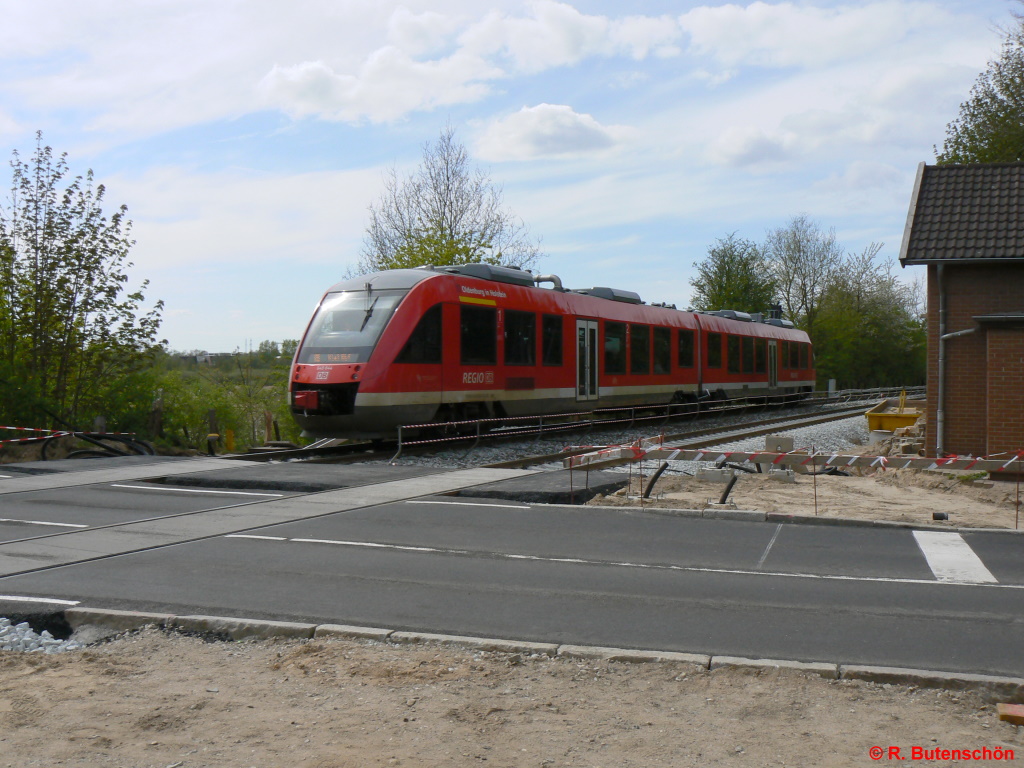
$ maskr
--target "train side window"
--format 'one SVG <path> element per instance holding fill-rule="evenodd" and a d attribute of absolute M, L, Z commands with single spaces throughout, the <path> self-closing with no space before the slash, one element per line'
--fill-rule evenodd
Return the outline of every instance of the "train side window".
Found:
<path fill-rule="evenodd" d="M 678 366 L 688 368 L 694 366 L 694 330 L 680 329 L 678 339 Z"/>
<path fill-rule="evenodd" d="M 497 310 L 492 308 L 461 306 L 460 324 L 461 328 L 461 362 L 465 365 L 494 365 L 497 361 Z"/>
<path fill-rule="evenodd" d="M 767 351 L 767 343 L 765 339 L 757 339 L 755 346 L 755 373 L 765 373 L 766 369 Z"/>
<path fill-rule="evenodd" d="M 800 351 L 799 355 L 800 361 L 800 369 L 806 369 L 810 368 L 809 359 L 809 345 L 806 343 L 800 343 Z"/>
<path fill-rule="evenodd" d="M 438 364 L 442 363 L 442 323 L 441 304 L 436 304 L 425 312 L 418 323 L 404 346 L 396 358 L 395 363 Z"/>
<path fill-rule="evenodd" d="M 739 336 L 729 334 L 726 341 L 727 349 L 727 371 L 730 373 L 741 373 L 741 340 Z"/>
<path fill-rule="evenodd" d="M 654 345 L 653 350 L 653 369 L 655 374 L 668 374 L 671 369 L 671 328 L 655 327 L 653 338 Z"/>
<path fill-rule="evenodd" d="M 789 369 L 798 369 L 800 361 L 799 358 L 799 350 L 800 344 L 796 342 L 789 342 Z"/>
<path fill-rule="evenodd" d="M 754 373 L 754 345 L 755 340 L 751 337 L 742 337 L 742 363 L 743 373 Z"/>
<path fill-rule="evenodd" d="M 563 362 L 563 321 L 561 316 L 551 315 L 543 315 L 542 322 L 542 361 L 545 366 L 561 366 Z"/>
<path fill-rule="evenodd" d="M 505 365 L 533 366 L 536 361 L 536 313 L 511 310 L 506 310 L 504 318 L 505 358 Z"/>
<path fill-rule="evenodd" d="M 788 354 L 788 349 L 789 341 L 781 341 L 779 345 L 780 368 L 784 369 L 788 369 L 789 365 L 788 364 L 789 359 Z"/>
<path fill-rule="evenodd" d="M 630 373 L 635 374 L 649 375 L 651 368 L 651 327 L 646 325 L 630 324 Z"/>
<path fill-rule="evenodd" d="M 604 324 L 604 367 L 605 373 L 612 374 L 626 373 L 626 323 L 606 322 Z"/>
<path fill-rule="evenodd" d="M 706 333 L 707 343 L 707 368 L 722 368 L 722 334 L 718 333 Z"/>

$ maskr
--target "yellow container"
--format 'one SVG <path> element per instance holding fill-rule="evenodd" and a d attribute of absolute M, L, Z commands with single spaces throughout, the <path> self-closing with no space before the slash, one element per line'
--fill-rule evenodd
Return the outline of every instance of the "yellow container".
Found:
<path fill-rule="evenodd" d="M 914 425 L 921 415 L 921 411 L 913 408 L 906 408 L 898 410 L 898 399 L 887 399 L 872 408 L 865 413 L 870 431 L 884 431 L 893 432 L 897 429 Z"/>

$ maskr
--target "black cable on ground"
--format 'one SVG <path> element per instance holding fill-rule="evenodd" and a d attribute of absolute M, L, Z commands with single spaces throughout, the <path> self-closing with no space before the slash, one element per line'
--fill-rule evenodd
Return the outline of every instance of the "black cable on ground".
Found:
<path fill-rule="evenodd" d="M 731 491 L 738 480 L 738 476 L 734 474 L 729 481 L 726 486 L 719 500 L 718 504 L 725 504 Z"/>

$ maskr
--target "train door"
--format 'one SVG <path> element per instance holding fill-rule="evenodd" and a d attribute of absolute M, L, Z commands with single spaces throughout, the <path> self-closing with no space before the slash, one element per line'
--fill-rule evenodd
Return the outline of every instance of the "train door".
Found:
<path fill-rule="evenodd" d="M 578 320 L 576 322 L 577 350 L 577 376 L 576 397 L 577 401 L 589 401 L 598 399 L 598 322 L 594 320 Z"/>
<path fill-rule="evenodd" d="M 769 340 L 767 344 L 768 348 L 767 354 L 768 372 L 768 384 L 771 389 L 777 387 L 778 381 L 778 364 L 777 341 L 773 340 Z"/>

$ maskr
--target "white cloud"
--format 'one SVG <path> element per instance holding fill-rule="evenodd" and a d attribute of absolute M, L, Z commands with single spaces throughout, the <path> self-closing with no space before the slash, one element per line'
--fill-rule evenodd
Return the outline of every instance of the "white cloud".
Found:
<path fill-rule="evenodd" d="M 387 37 L 391 44 L 412 56 L 434 53 L 447 44 L 449 36 L 457 30 L 461 20 L 432 11 L 417 14 L 400 5 L 391 15 L 388 21 Z"/>
<path fill-rule="evenodd" d="M 499 76 L 501 72 L 477 58 L 460 52 L 436 61 L 424 62 L 416 61 L 400 50 L 390 46 L 376 50 L 365 62 L 357 75 L 339 74 L 323 61 L 307 62 L 288 67 L 275 66 L 259 84 L 267 103 L 297 117 L 315 115 L 325 119 L 353 122 L 366 118 L 374 122 L 393 121 L 412 111 L 432 109 L 439 106 L 477 101 L 490 91 L 485 81 Z"/>
<path fill-rule="evenodd" d="M 477 153 L 482 159 L 492 161 L 525 160 L 544 157 L 571 156 L 595 152 L 613 147 L 624 135 L 625 129 L 617 126 L 607 127 L 602 125 L 590 115 L 577 113 L 571 107 L 564 105 L 541 104 L 533 107 L 523 107 L 520 111 L 490 123 L 476 143 Z"/>
<path fill-rule="evenodd" d="M 676 52 L 674 44 L 681 34 L 677 23 L 670 17 L 630 17 L 616 20 L 606 16 L 586 15 L 567 4 L 545 0 L 537 0 L 529 5 L 530 13 L 524 16 L 513 16 L 492 12 L 481 21 L 467 29 L 459 38 L 464 47 L 481 55 L 502 55 L 511 61 L 514 69 L 521 72 L 538 72 L 554 67 L 570 65 L 592 56 L 628 55 L 640 60 L 653 53 L 662 56 Z"/>
<path fill-rule="evenodd" d="M 689 34 L 691 53 L 709 57 L 727 69 L 743 65 L 767 67 L 815 67 L 839 60 L 864 57 L 899 44 L 907 34 L 948 22 L 948 15 L 934 3 L 891 0 L 826 8 L 788 2 L 768 3 L 759 0 L 748 5 L 700 6 L 679 17 L 680 26 Z"/>
<path fill-rule="evenodd" d="M 709 159 L 716 163 L 729 166 L 743 166 L 748 167 L 779 163 L 790 159 L 796 142 L 796 137 L 789 133 L 769 133 L 757 128 L 736 127 L 725 130 L 718 139 L 713 142 L 708 151 Z"/>
<path fill-rule="evenodd" d="M 367 204 L 379 191 L 382 183 L 379 169 L 358 171 L 271 175 L 231 172 L 200 174 L 184 168 L 154 167 L 139 177 L 113 177 L 104 180 L 109 190 L 116 190 L 118 200 L 127 203 L 137 242 L 131 256 L 142 268 L 189 267 L 206 264 L 242 264 L 252 266 L 286 259 L 295 263 L 354 260 L 362 238 Z"/>

